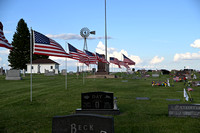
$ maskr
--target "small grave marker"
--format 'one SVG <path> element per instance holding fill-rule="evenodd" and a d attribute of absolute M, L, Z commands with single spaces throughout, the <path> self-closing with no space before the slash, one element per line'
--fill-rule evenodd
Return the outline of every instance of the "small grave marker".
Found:
<path fill-rule="evenodd" d="M 150 100 L 150 98 L 146 97 L 136 97 L 136 100 Z"/>
<path fill-rule="evenodd" d="M 180 99 L 166 99 L 166 101 L 180 101 Z"/>

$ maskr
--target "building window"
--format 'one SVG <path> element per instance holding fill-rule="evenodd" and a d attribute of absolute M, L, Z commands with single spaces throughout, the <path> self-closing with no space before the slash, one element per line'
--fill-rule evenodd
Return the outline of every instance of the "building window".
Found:
<path fill-rule="evenodd" d="M 33 65 L 32 68 L 33 69 L 34 69 Z"/>
<path fill-rule="evenodd" d="M 50 66 L 50 69 L 53 69 L 53 66 Z"/>

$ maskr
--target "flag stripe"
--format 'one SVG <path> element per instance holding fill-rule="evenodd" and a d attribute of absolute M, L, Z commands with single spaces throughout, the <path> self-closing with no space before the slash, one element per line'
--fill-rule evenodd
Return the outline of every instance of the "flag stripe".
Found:
<path fill-rule="evenodd" d="M 0 47 L 4 47 L 10 49 L 14 48 L 13 47 L 8 41 L 5 37 L 2 29 L 0 29 Z M 1 23 L 1 22 L 0 21 L 0 23 Z"/>
<path fill-rule="evenodd" d="M 60 44 L 59 44 L 55 41 L 36 31 L 33 31 L 34 47 L 34 52 L 32 53 L 37 54 L 52 56 L 63 57 L 71 58 L 71 56 L 67 53 L 65 51 Z"/>

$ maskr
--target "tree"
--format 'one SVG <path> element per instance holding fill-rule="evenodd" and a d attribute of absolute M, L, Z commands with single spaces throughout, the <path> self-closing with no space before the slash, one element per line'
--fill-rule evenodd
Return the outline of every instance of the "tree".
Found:
<path fill-rule="evenodd" d="M 13 41 L 12 42 L 13 48 L 10 52 L 9 57 L 8 55 L 8 60 L 12 69 L 26 69 L 26 64 L 30 62 L 30 33 L 28 28 L 27 25 L 23 19 L 20 19 L 17 26 L 16 31 L 13 37 Z M 33 59 L 44 58 L 48 58 L 48 56 L 43 56 L 35 55 L 34 54 Z"/>

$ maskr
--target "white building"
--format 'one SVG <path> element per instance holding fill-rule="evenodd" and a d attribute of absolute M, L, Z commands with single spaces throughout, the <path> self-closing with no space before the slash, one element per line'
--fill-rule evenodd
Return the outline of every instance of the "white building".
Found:
<path fill-rule="evenodd" d="M 45 73 L 45 70 L 51 71 L 50 72 L 55 70 L 58 71 L 59 71 L 59 64 L 56 62 L 50 59 L 39 59 L 32 61 L 32 73 Z M 27 65 L 27 73 L 31 73 L 31 64 L 29 63 L 25 65 Z"/>

